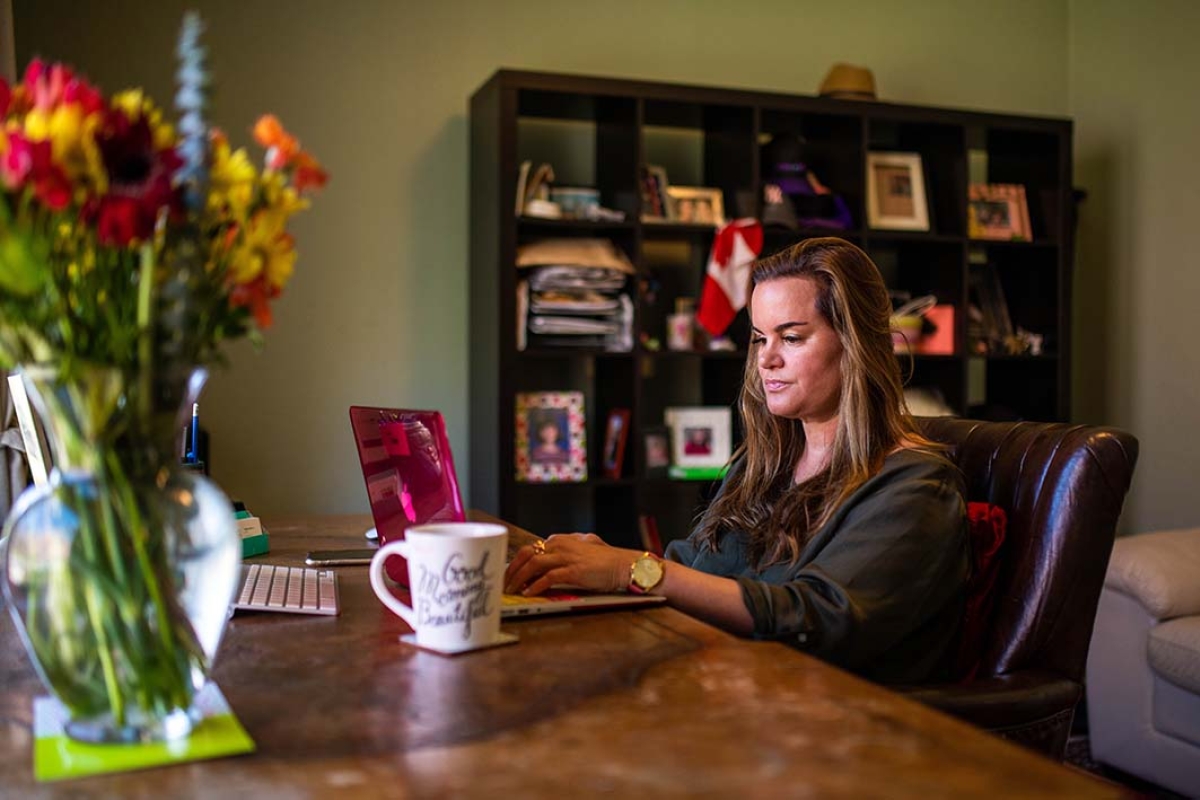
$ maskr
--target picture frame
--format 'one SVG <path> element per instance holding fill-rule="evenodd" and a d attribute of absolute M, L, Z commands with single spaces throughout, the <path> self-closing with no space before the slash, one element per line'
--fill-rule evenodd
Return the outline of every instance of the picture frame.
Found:
<path fill-rule="evenodd" d="M 665 426 L 647 426 L 642 429 L 642 448 L 644 473 L 648 477 L 661 477 L 666 475 L 671 465 L 671 448 L 670 429 Z"/>
<path fill-rule="evenodd" d="M 929 211 L 924 178 L 922 158 L 919 153 L 905 152 L 869 152 L 868 156 L 867 173 L 867 187 L 868 223 L 871 228 L 889 230 L 930 231 Z"/>
<path fill-rule="evenodd" d="M 602 461 L 602 471 L 605 476 L 612 479 L 619 479 L 623 468 L 625 450 L 630 424 L 631 413 L 629 408 L 613 408 L 608 414 L 605 431 L 605 440 Z"/>
<path fill-rule="evenodd" d="M 668 186 L 667 191 L 669 199 L 668 217 L 674 222 L 691 224 L 720 226 L 725 224 L 725 219 L 722 190 L 718 188 L 682 186 Z"/>
<path fill-rule="evenodd" d="M 672 220 L 668 192 L 669 184 L 665 167 L 649 164 L 644 166 L 641 171 L 641 205 L 642 209 L 641 218 L 642 222 L 667 222 Z"/>
<path fill-rule="evenodd" d="M 672 463 L 669 473 L 672 477 L 687 479 L 709 479 L 717 477 L 729 461 L 731 453 L 731 412 L 729 407 L 690 406 L 667 408 L 664 415 L 671 434 Z"/>
<path fill-rule="evenodd" d="M 515 468 L 517 481 L 531 483 L 566 482 L 583 482 L 587 480 L 586 422 L 583 393 L 578 391 L 517 392 L 515 399 Z"/>
<path fill-rule="evenodd" d="M 1032 241 L 1032 235 L 1025 186 L 1017 184 L 970 184 L 968 192 L 968 236 L 972 239 L 1003 241 Z"/>

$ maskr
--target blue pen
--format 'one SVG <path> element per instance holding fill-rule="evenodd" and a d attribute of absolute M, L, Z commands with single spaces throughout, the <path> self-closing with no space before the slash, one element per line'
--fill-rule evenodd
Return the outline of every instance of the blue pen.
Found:
<path fill-rule="evenodd" d="M 191 423 L 191 434 L 190 449 L 187 455 L 187 461 L 194 464 L 198 459 L 198 403 L 194 403 L 193 407 Z"/>

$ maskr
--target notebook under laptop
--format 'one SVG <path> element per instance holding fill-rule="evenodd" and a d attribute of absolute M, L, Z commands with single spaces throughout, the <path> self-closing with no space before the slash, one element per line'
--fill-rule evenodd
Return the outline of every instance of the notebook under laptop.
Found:
<path fill-rule="evenodd" d="M 381 544 L 402 539 L 407 528 L 413 525 L 443 521 L 464 521 L 466 517 L 458 485 L 453 458 L 442 415 L 438 411 L 351 406 L 349 413 L 372 514 Z M 599 608 L 662 603 L 664 597 L 626 594 L 598 594 L 570 591 L 555 591 L 541 597 L 505 596 L 501 611 L 504 618 Z M 385 571 L 392 580 L 407 587 L 408 574 L 404 559 L 392 556 L 385 565 Z"/>

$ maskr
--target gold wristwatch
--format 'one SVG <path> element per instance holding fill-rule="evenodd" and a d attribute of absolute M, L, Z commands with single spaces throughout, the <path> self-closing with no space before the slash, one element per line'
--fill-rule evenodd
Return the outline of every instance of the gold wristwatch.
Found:
<path fill-rule="evenodd" d="M 631 563 L 628 591 L 635 594 L 647 594 L 655 588 L 662 582 L 664 575 L 664 561 L 650 552 L 645 552 Z"/>

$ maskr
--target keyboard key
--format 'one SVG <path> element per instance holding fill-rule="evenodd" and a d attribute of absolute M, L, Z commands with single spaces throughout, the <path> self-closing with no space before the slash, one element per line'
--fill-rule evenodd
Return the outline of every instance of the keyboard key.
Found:
<path fill-rule="evenodd" d="M 337 615 L 339 611 L 336 575 L 335 571 L 290 567 L 257 563 L 242 566 L 242 584 L 232 607 L 242 610 L 260 610 L 308 614 Z"/>
<path fill-rule="evenodd" d="M 319 604 L 323 608 L 335 607 L 337 603 L 334 573 L 330 570 L 322 570 L 319 574 Z"/>
<path fill-rule="evenodd" d="M 250 565 L 237 601 L 236 602 L 242 604 L 248 604 L 251 600 L 255 584 L 257 580 L 260 569 L 258 564 Z"/>
<path fill-rule="evenodd" d="M 303 569 L 299 568 L 290 568 L 288 575 L 288 581 L 286 605 L 293 608 L 301 607 L 301 594 L 303 579 Z"/>
<path fill-rule="evenodd" d="M 277 569 L 272 573 L 270 593 L 268 604 L 273 607 L 283 607 L 284 603 L 284 594 L 286 589 L 287 575 L 287 569 Z"/>
<path fill-rule="evenodd" d="M 315 610 L 319 608 L 317 601 L 317 580 L 314 570 L 305 570 L 303 585 L 303 589 L 302 608 L 306 610 Z"/>
<path fill-rule="evenodd" d="M 254 606 L 265 607 L 267 603 L 270 586 L 274 568 L 267 569 L 261 569 L 255 577 L 255 584 L 250 604 Z"/>

